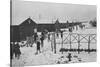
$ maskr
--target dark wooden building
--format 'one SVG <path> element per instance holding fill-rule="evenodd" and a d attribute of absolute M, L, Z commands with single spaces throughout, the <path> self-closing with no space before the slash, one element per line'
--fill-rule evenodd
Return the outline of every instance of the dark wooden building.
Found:
<path fill-rule="evenodd" d="M 58 28 L 58 30 L 62 28 L 66 28 L 71 27 L 75 25 L 78 25 L 80 23 L 69 23 L 68 21 L 65 23 L 59 23 L 59 22 L 58 18 L 55 22 L 56 23 L 51 23 L 47 24 L 49 23 L 45 24 L 38 24 L 30 18 L 29 18 L 24 21 L 19 25 L 11 25 L 11 29 L 10 34 L 11 32 L 10 36 L 11 34 L 11 41 L 17 41 L 24 40 L 27 38 L 25 37 L 33 36 L 34 32 L 34 29 L 37 28 L 37 31 L 40 32 L 45 31 L 43 30 L 48 30 L 49 32 L 53 32 L 57 30 Z"/>
<path fill-rule="evenodd" d="M 20 33 L 20 39 L 22 40 L 26 39 L 26 37 L 32 36 L 34 33 L 34 28 L 37 28 L 37 25 L 35 21 L 34 21 L 30 18 L 27 19 L 19 25 Z"/>
<path fill-rule="evenodd" d="M 54 24 L 38 24 L 37 30 L 39 31 L 37 32 L 43 32 L 41 31 L 48 30 L 50 32 L 51 32 L 55 31 L 55 27 Z"/>
<path fill-rule="evenodd" d="M 20 32 L 19 34 L 20 30 L 19 32 L 19 26 L 15 25 L 14 26 L 10 26 L 10 41 L 13 42 L 17 42 L 15 41 L 19 42 L 20 40 Z"/>

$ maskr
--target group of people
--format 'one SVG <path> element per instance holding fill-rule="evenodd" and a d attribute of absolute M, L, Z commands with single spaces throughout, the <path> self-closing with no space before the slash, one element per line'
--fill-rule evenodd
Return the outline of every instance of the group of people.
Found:
<path fill-rule="evenodd" d="M 37 48 L 36 46 L 37 50 L 36 54 L 41 53 L 41 48 L 43 48 L 44 44 L 45 35 L 42 31 L 40 36 L 36 34 L 38 33 L 35 33 L 34 37 L 35 41 Z"/>
<path fill-rule="evenodd" d="M 59 30 L 58 30 L 54 33 L 56 33 L 57 38 L 59 38 L 59 34 L 62 39 L 63 37 L 63 32 L 65 31 Z"/>
<path fill-rule="evenodd" d="M 10 45 L 10 59 L 13 59 L 14 57 L 19 59 L 21 54 L 19 42 L 11 42 Z M 34 41 L 36 44 L 36 49 L 37 47 L 36 54 L 41 53 L 41 48 L 43 48 L 45 35 L 44 35 L 43 31 L 40 36 L 36 33 L 34 35 Z"/>
<path fill-rule="evenodd" d="M 13 59 L 14 55 L 16 59 L 17 58 L 18 58 L 18 60 L 21 54 L 20 47 L 18 42 L 11 42 L 10 45 L 10 59 Z"/>

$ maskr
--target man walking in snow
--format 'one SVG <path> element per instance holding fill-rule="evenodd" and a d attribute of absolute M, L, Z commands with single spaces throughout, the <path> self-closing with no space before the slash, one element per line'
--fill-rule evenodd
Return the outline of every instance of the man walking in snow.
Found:
<path fill-rule="evenodd" d="M 41 42 L 41 46 L 43 49 L 44 41 L 44 35 L 45 34 L 41 33 L 41 39 L 40 37 Z"/>
<path fill-rule="evenodd" d="M 50 33 L 48 33 L 48 41 L 50 41 Z"/>
<path fill-rule="evenodd" d="M 16 48 L 14 48 L 15 50 L 15 58 L 16 56 L 19 60 L 19 58 L 21 54 L 20 47 L 18 42 L 17 41 L 14 47 Z"/>
<path fill-rule="evenodd" d="M 63 31 L 59 31 L 61 32 L 61 38 L 63 38 Z"/>
<path fill-rule="evenodd" d="M 41 53 L 40 48 L 40 41 L 39 36 L 36 42 L 37 48 L 37 50 L 36 54 Z"/>

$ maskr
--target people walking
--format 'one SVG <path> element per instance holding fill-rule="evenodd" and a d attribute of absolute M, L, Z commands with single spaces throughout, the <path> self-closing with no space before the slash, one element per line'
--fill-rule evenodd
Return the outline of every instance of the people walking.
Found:
<path fill-rule="evenodd" d="M 63 38 L 63 31 L 59 31 L 61 32 L 61 38 Z"/>
<path fill-rule="evenodd" d="M 18 58 L 18 60 L 21 54 L 20 47 L 18 42 L 16 42 L 14 46 L 15 54 L 15 58 Z"/>
<path fill-rule="evenodd" d="M 50 41 L 50 33 L 48 33 L 48 41 Z"/>
<path fill-rule="evenodd" d="M 40 39 L 41 41 L 41 46 L 43 49 L 44 41 L 44 35 L 41 35 Z"/>
<path fill-rule="evenodd" d="M 69 32 L 72 32 L 72 27 L 70 27 L 69 30 Z"/>
<path fill-rule="evenodd" d="M 37 51 L 36 54 L 37 54 L 41 53 L 40 48 L 40 39 L 38 38 L 36 43 L 37 47 Z"/>

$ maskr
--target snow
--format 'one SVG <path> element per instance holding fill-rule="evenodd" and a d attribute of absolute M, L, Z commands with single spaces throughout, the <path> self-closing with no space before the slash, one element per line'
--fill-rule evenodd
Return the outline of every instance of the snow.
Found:
<path fill-rule="evenodd" d="M 56 51 L 57 49 L 57 53 L 55 54 L 53 50 L 52 52 L 51 45 L 51 41 L 48 41 L 47 37 L 44 41 L 44 46 L 45 47 L 41 48 L 41 53 L 37 54 L 36 56 L 35 52 L 36 54 L 36 45 L 34 42 L 33 47 L 29 47 L 23 46 L 25 47 L 20 47 L 21 53 L 21 55 L 19 59 L 15 58 L 12 59 L 12 67 L 16 67 L 29 66 L 40 65 L 55 64 L 61 64 L 70 63 L 85 62 L 95 62 L 96 60 L 96 52 L 92 52 L 89 54 L 85 52 L 80 52 L 80 54 L 76 53 L 78 52 L 64 52 L 63 54 L 60 52 L 59 51 L 60 47 L 61 49 L 61 44 L 57 44 Z M 96 34 L 96 28 L 91 28 L 93 29 L 79 29 L 78 31 L 74 30 L 73 33 L 84 34 Z M 72 58 L 70 59 L 73 61 L 68 61 L 68 58 L 67 57 L 69 53 L 71 53 Z M 75 45 L 74 43 L 73 48 L 77 48 L 77 44 Z M 96 43 L 95 45 L 93 44 L 92 48 L 96 48 Z M 61 42 L 61 38 L 59 39 L 58 37 L 57 41 L 60 42 Z M 63 46 L 68 48 L 70 46 L 68 45 Z M 86 45 L 84 46 L 81 45 L 81 47 L 83 47 L 87 48 Z M 68 32 L 63 32 L 66 33 L 70 33 Z"/>

